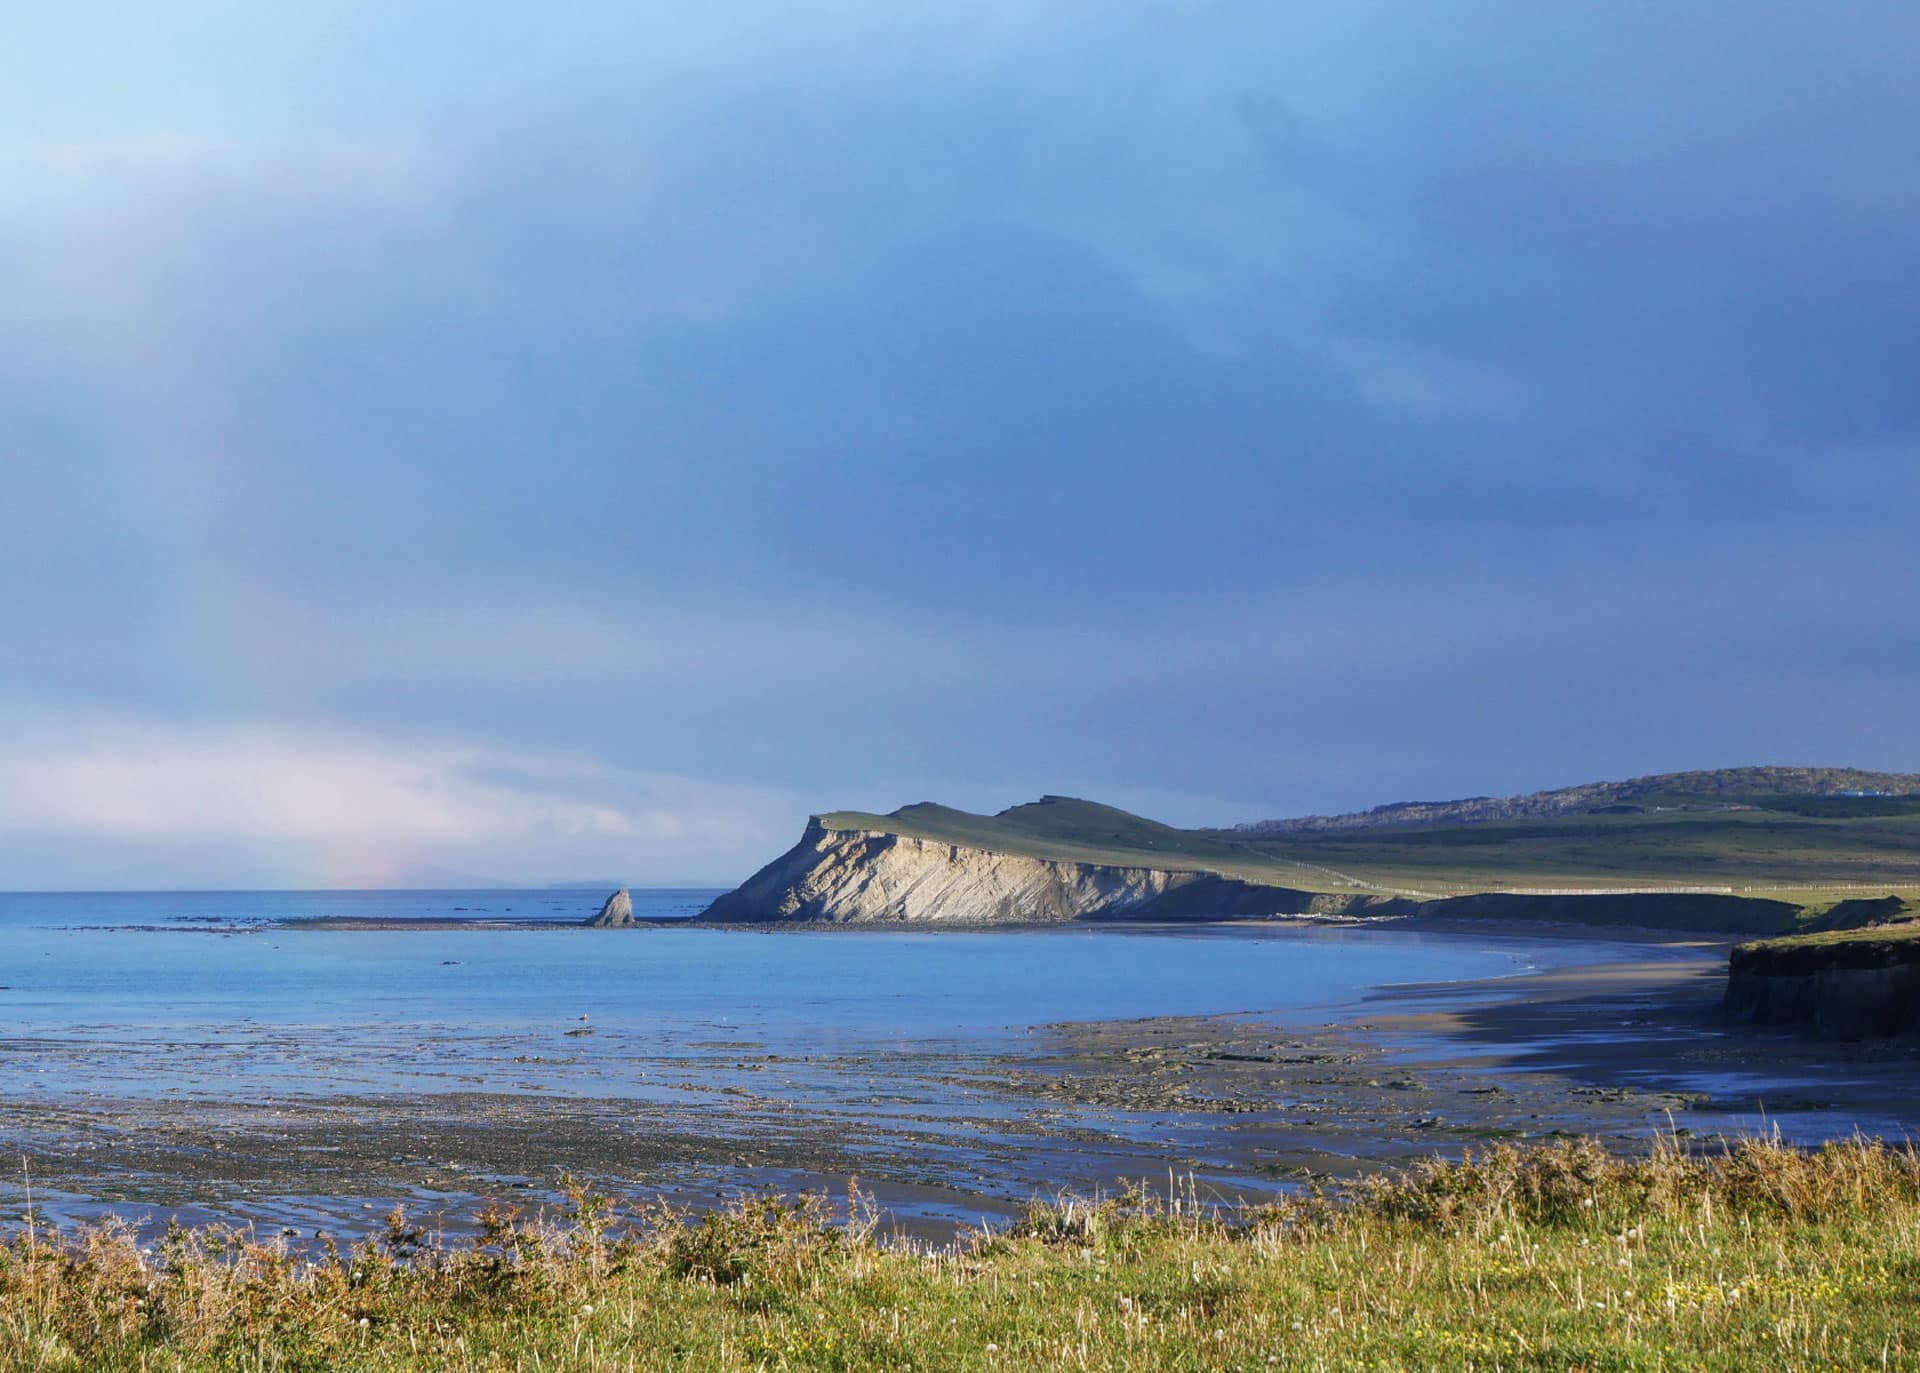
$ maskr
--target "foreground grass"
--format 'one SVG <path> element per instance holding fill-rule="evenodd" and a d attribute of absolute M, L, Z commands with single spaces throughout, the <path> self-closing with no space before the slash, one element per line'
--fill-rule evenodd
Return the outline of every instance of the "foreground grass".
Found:
<path fill-rule="evenodd" d="M 1920 1357 L 1920 1156 L 1860 1140 L 1805 1154 L 1762 1140 L 1702 1158 L 1667 1145 L 1630 1160 L 1583 1141 L 1426 1166 L 1395 1180 L 1232 1217 L 1144 1197 L 1038 1206 L 1015 1231 L 935 1254 L 876 1245 L 864 1229 L 827 1225 L 823 1203 L 760 1201 L 693 1223 L 660 1215 L 618 1232 L 601 1204 L 581 1194 L 566 1225 L 549 1228 L 491 1212 L 476 1244 L 440 1246 L 393 1217 L 386 1234 L 354 1251 L 301 1260 L 229 1232 L 175 1232 L 149 1254 L 113 1228 L 62 1238 L 23 1234 L 0 1253 L 0 1365 L 10 1369 L 600 1369 L 659 1368 L 1597 1369 L 1904 1368 Z"/>

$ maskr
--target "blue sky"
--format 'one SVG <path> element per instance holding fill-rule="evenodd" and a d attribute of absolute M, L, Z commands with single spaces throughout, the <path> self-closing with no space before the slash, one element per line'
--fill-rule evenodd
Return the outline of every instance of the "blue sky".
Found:
<path fill-rule="evenodd" d="M 1920 344 L 1912 306 L 1920 269 L 1920 12 L 1909 6 L 1494 4 L 611 5 L 187 3 L 15 7 L 0 25 L 0 886 L 293 885 L 471 876 L 731 883 L 790 840 L 808 810 L 939 798 L 980 809 L 1070 791 L 1192 824 L 1765 760 L 1920 769 Z"/>

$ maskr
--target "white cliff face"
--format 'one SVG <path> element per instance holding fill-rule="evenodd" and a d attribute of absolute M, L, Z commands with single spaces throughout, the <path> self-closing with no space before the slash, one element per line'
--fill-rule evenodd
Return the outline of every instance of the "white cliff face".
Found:
<path fill-rule="evenodd" d="M 1200 872 L 1071 863 L 977 849 L 881 832 L 828 830 L 815 817 L 798 845 L 709 908 L 705 918 L 730 921 L 1029 923 L 1092 918 L 1256 914 L 1305 911 L 1307 895 Z"/>
<path fill-rule="evenodd" d="M 830 830 L 815 816 L 798 845 L 706 909 L 703 919 L 719 922 L 755 922 L 1008 924 L 1110 919 L 1198 920 L 1311 913 L 1363 917 L 1410 915 L 1549 920 L 1709 931 L 1772 932 L 1784 927 L 1794 908 L 1778 901 L 1718 894 L 1540 895 L 1489 893 L 1425 900 L 1363 892 L 1315 893 L 1204 872 L 1050 860 L 868 830 Z"/>

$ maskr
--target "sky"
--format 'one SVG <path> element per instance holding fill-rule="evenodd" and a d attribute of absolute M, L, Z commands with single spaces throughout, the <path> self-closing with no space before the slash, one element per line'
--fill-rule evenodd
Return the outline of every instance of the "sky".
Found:
<path fill-rule="evenodd" d="M 1920 83 L 1920 9 L 1908 4 L 1478 2 L 813 4 L 70 0 L 0 17 L 0 888 L 241 887 L 568 880 L 729 886 L 796 839 L 808 812 L 935 800 L 990 811 L 1049 792 L 1090 796 L 1180 824 L 1210 824 L 1762 761 L 1920 770 Z"/>

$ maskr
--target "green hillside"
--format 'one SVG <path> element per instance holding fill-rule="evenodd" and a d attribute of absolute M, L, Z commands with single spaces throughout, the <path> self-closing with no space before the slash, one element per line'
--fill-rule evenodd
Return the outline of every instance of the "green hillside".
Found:
<path fill-rule="evenodd" d="M 1449 890 L 1670 885 L 1779 888 L 1824 887 L 1840 892 L 1859 886 L 1920 887 L 1920 809 L 1901 814 L 1808 814 L 1802 797 L 1740 810 L 1707 812 L 1684 811 L 1597 815 L 1446 826 L 1379 827 L 1314 833 L 1240 836 L 1247 848 L 1273 860 L 1308 863 L 1382 884 Z"/>
<path fill-rule="evenodd" d="M 838 812 L 821 817 L 830 828 L 874 830 L 968 847 L 1064 861 L 1208 871 L 1314 892 L 1432 898 L 1487 892 L 1708 888 L 1788 900 L 1813 920 L 1838 903 L 1891 893 L 1920 893 L 1920 795 L 1844 796 L 1831 791 L 1837 781 L 1897 780 L 1898 775 L 1831 770 L 1753 769 L 1677 776 L 1692 784 L 1713 783 L 1692 793 L 1635 784 L 1598 784 L 1581 790 L 1599 808 L 1578 813 L 1456 823 L 1379 823 L 1315 830 L 1236 829 L 1182 830 L 1090 801 L 1051 796 L 992 815 L 980 815 L 926 802 L 888 813 Z M 1810 790 L 1784 793 L 1758 789 L 1797 783 Z M 1628 785 L 1636 787 L 1637 804 L 1616 799 Z M 1479 800 L 1494 807 L 1533 799 Z"/>
<path fill-rule="evenodd" d="M 992 851 L 1070 862 L 1150 867 L 1179 871 L 1215 871 L 1296 886 L 1289 866 L 1255 851 L 1236 836 L 1178 829 L 1096 802 L 1057 796 L 1049 796 L 993 815 L 979 815 L 928 802 L 910 805 L 885 815 L 853 811 L 833 812 L 819 818 L 830 829 L 875 831 Z"/>
<path fill-rule="evenodd" d="M 1920 775 L 1851 769 L 1771 765 L 1650 775 L 1619 781 L 1595 782 L 1509 797 L 1475 796 L 1446 801 L 1402 801 L 1361 812 L 1258 821 L 1236 827 L 1236 832 L 1267 835 L 1306 833 L 1408 825 L 1467 824 L 1605 814 L 1639 814 L 1678 811 L 1726 811 L 1755 807 L 1836 816 L 1920 813 Z"/>

